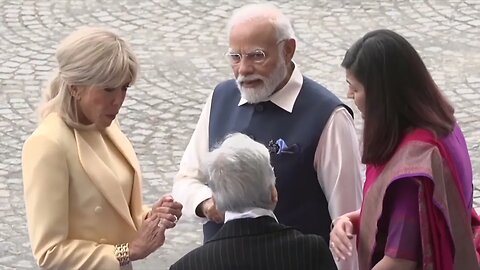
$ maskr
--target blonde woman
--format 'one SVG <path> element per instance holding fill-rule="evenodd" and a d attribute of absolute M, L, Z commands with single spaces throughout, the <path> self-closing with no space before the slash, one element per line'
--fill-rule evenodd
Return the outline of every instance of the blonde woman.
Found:
<path fill-rule="evenodd" d="M 182 205 L 169 196 L 164 196 L 150 209 L 144 206 L 142 201 L 140 168 L 133 146 L 119 128 L 116 118 L 125 98 L 128 87 L 136 80 L 138 65 L 137 60 L 130 46 L 121 38 L 111 31 L 99 28 L 84 27 L 74 32 L 59 45 L 56 54 L 58 70 L 44 93 L 45 102 L 40 111 L 40 124 L 24 144 L 22 160 L 25 200 L 29 234 L 34 257 L 41 268 L 52 269 L 131 269 L 131 262 L 146 257 L 165 242 L 165 229 L 174 227 L 181 214 Z"/>

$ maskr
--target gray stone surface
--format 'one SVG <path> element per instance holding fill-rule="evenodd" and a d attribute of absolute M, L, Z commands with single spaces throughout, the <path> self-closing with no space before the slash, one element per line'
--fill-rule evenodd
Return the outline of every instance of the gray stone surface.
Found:
<path fill-rule="evenodd" d="M 23 200 L 21 173 L 21 144 L 36 126 L 35 110 L 40 97 L 40 91 L 45 84 L 54 65 L 55 45 L 71 31 L 80 25 L 103 25 L 118 29 L 133 45 L 140 59 L 142 70 L 141 79 L 129 90 L 127 100 L 121 112 L 121 123 L 134 145 L 140 159 L 145 176 L 144 189 L 146 202 L 152 203 L 161 195 L 169 192 L 182 154 L 194 127 L 205 99 L 216 83 L 232 76 L 222 54 L 228 49 L 224 26 L 232 9 L 241 5 L 241 1 L 215 0 L 83 0 L 26 0 L 20 1 L 0 0 L 0 237 L 0 269 L 27 269 L 36 268 L 29 245 Z M 416 0 L 372 1 L 283 0 L 278 2 L 281 7 L 293 20 L 298 38 L 298 50 L 294 58 L 303 72 L 319 81 L 343 98 L 347 95 L 343 71 L 339 65 L 346 49 L 358 38 L 367 31 L 379 28 L 390 28 L 404 35 L 418 50 L 439 86 L 455 105 L 457 117 L 465 132 L 475 172 L 475 185 L 477 190 L 480 183 L 479 119 L 480 103 L 480 0 Z M 201 243 L 201 225 L 182 219 L 176 229 L 169 231 L 165 245 L 143 262 L 136 263 L 136 269 L 165 269 L 185 253 Z M 476 189 L 475 201 L 478 207 L 479 194 Z M 360 131 L 361 120 L 356 118 L 356 125 Z"/>

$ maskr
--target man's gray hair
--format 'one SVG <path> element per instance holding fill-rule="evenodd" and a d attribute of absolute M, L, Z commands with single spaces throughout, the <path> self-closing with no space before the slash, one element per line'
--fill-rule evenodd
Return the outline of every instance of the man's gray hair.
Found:
<path fill-rule="evenodd" d="M 257 142 L 245 135 L 240 133 L 230 134 L 219 147 L 208 154 L 207 161 L 207 167 L 209 179 L 209 185 L 212 190 L 215 200 L 217 209 L 221 211 L 228 211 L 241 212 L 248 208 L 255 207 L 267 209 L 273 209 L 274 205 L 272 202 L 272 188 L 275 184 L 275 177 L 273 169 L 270 163 L 270 155 L 268 150 L 264 145 Z"/>
<path fill-rule="evenodd" d="M 234 26 L 240 23 L 257 19 L 268 19 L 272 23 L 275 28 L 277 32 L 277 42 L 286 39 L 296 39 L 294 31 L 291 23 L 287 16 L 283 14 L 281 10 L 275 5 L 271 3 L 262 3 L 260 4 L 250 4 L 243 6 L 238 9 L 234 11 L 228 23 L 227 27 L 228 37 L 230 37 L 231 31 Z"/>

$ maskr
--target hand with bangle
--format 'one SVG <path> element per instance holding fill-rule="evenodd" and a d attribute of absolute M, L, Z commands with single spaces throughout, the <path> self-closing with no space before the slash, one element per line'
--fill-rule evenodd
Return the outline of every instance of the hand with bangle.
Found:
<path fill-rule="evenodd" d="M 139 230 L 135 239 L 128 243 L 124 243 L 115 245 L 115 255 L 121 266 L 125 265 L 133 261 L 145 258 L 165 243 L 165 233 L 166 229 L 173 228 L 181 216 L 182 205 L 174 200 L 170 195 L 165 195 L 152 206 L 152 210 L 147 215 Z"/>

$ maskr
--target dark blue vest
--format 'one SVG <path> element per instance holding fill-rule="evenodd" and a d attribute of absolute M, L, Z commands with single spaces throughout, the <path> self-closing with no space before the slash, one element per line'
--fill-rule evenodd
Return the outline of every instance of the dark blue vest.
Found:
<path fill-rule="evenodd" d="M 317 179 L 317 175 L 313 165 L 315 152 L 324 127 L 334 109 L 339 106 L 345 106 L 353 116 L 353 112 L 328 90 L 314 81 L 304 77 L 303 86 L 295 102 L 292 113 L 286 111 L 269 101 L 256 104 L 246 104 L 238 106 L 240 95 L 234 80 L 229 80 L 218 85 L 213 93 L 209 129 L 209 145 L 211 149 L 223 141 L 226 135 L 236 132 L 241 132 L 266 145 L 272 140 L 282 139 L 293 149 L 293 153 L 271 153 L 271 162 L 275 172 L 279 200 L 274 212 L 280 223 L 297 228 L 304 233 L 311 233 L 318 234 L 324 237 L 328 244 L 331 218 L 329 214 L 327 201 Z M 208 240 L 221 226 L 209 221 L 204 226 L 204 241 Z"/>

